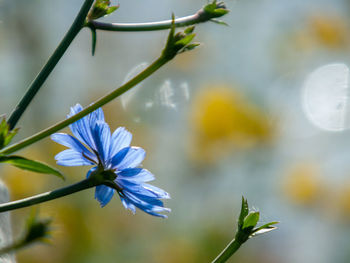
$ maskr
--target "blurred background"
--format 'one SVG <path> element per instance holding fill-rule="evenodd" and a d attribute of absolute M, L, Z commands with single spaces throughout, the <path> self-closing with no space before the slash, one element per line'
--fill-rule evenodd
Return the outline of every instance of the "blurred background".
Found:
<path fill-rule="evenodd" d="M 119 199 L 115 197 L 104 209 L 100 208 L 91 190 L 40 205 L 40 215 L 54 217 L 51 245 L 37 245 L 16 254 L 19 263 L 44 262 L 147 262 L 151 263 L 210 262 L 234 236 L 242 194 L 251 205 L 261 211 L 261 223 L 278 220 L 280 229 L 246 243 L 230 262 L 307 263 L 350 262 L 350 139 L 349 128 L 350 0 L 344 0 L 237 0 L 225 2 L 231 11 L 223 20 L 230 26 L 220 26 L 210 22 L 196 26 L 197 40 L 203 44 L 196 50 L 180 55 L 133 90 L 104 107 L 107 121 L 113 129 L 123 125 L 134 134 L 132 145 L 143 147 L 148 153 L 143 165 L 156 175 L 155 185 L 168 191 L 172 197 L 165 205 L 173 210 L 166 221 L 138 211 L 135 216 L 123 207 Z M 97 55 L 91 56 L 90 30 L 84 29 L 75 40 L 19 122 L 21 129 L 15 141 L 30 135 L 64 118 L 73 104 L 87 105 L 119 86 L 153 61 L 160 53 L 168 33 L 163 31 L 144 33 L 98 32 Z M 0 113 L 9 114 L 72 23 L 83 1 L 0 0 Z M 142 22 L 169 19 L 173 11 L 177 17 L 193 14 L 205 4 L 206 0 L 126 0 L 120 0 L 120 9 L 103 21 L 120 22 Z M 8 185 L 13 200 L 44 192 L 81 180 L 89 169 L 58 167 L 67 177 L 65 183 L 51 176 L 26 172 L 3 165 L 0 178 Z M 44 161 L 55 166 L 54 156 L 64 148 L 48 138 L 19 153 L 24 156 Z M 12 213 L 13 232 L 16 238 L 20 234 L 30 209 L 22 209 Z"/>

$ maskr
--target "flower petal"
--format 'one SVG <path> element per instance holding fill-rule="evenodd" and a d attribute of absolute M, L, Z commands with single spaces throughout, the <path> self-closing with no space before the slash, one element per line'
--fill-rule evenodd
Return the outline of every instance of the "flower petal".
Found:
<path fill-rule="evenodd" d="M 136 212 L 136 208 L 132 203 L 128 201 L 129 200 L 120 196 L 120 198 L 124 207 L 127 209 L 131 210 L 134 215 Z"/>
<path fill-rule="evenodd" d="M 138 147 L 126 147 L 120 151 L 114 156 L 113 157 L 111 162 L 112 164 L 112 168 L 114 168 L 118 170 L 123 170 L 127 168 L 134 168 L 141 164 L 145 157 L 145 152 L 142 148 Z"/>
<path fill-rule="evenodd" d="M 95 199 L 97 199 L 100 203 L 101 207 L 103 207 L 110 202 L 111 198 L 112 198 L 115 191 L 115 190 L 107 186 L 103 185 L 98 185 L 100 186 L 96 186 L 95 193 Z"/>
<path fill-rule="evenodd" d="M 89 178 L 93 172 L 94 172 L 99 168 L 96 166 L 92 168 L 87 172 L 86 178 Z"/>
<path fill-rule="evenodd" d="M 159 188 L 149 184 L 145 184 L 145 183 L 141 184 L 129 181 L 130 180 L 120 179 L 118 176 L 115 181 L 121 188 L 132 193 L 133 193 L 146 196 L 153 198 L 164 199 L 170 199 L 170 195 L 165 191 Z"/>
<path fill-rule="evenodd" d="M 83 142 L 87 145 L 93 150 L 96 150 L 91 130 L 95 127 L 90 125 L 90 114 L 86 116 L 73 123 L 69 126 L 74 136 L 79 140 Z M 83 110 L 83 107 L 79 104 L 77 104 L 73 107 L 71 107 L 71 110 L 67 117 L 68 118 L 78 113 Z"/>
<path fill-rule="evenodd" d="M 118 173 L 117 176 L 118 176 L 118 180 L 126 180 L 130 182 L 137 183 L 141 183 L 148 182 L 154 180 L 154 176 L 152 173 L 145 169 L 139 168 L 126 168 Z"/>
<path fill-rule="evenodd" d="M 96 122 L 99 121 L 105 122 L 103 110 L 100 108 L 98 108 L 98 109 L 94 111 L 88 115 L 90 119 L 89 118 L 90 122 L 90 126 L 93 127 Z"/>
<path fill-rule="evenodd" d="M 58 165 L 67 166 L 78 166 L 89 165 L 93 165 L 94 163 L 84 158 L 81 152 L 78 152 L 72 149 L 67 149 L 57 154 L 55 157 L 56 160 Z"/>
<path fill-rule="evenodd" d="M 123 193 L 128 200 L 134 205 L 145 212 L 152 215 L 161 217 L 166 218 L 168 217 L 166 215 L 158 214 L 160 212 L 168 212 L 172 211 L 168 208 L 165 208 L 161 206 L 154 205 L 145 201 L 126 191 L 123 191 Z"/>
<path fill-rule="evenodd" d="M 111 135 L 110 133 L 110 129 L 107 123 L 99 121 L 95 124 L 95 126 L 93 132 L 93 137 L 96 147 L 97 153 L 98 151 L 99 156 L 105 167 L 107 167 L 107 166 L 110 161 L 109 155 L 110 139 Z"/>
<path fill-rule="evenodd" d="M 97 163 L 97 159 L 95 155 L 90 152 L 86 147 L 75 138 L 72 136 L 68 134 L 60 133 L 56 133 L 52 135 L 51 134 L 51 139 L 56 142 L 72 149 L 78 152 L 82 152 L 81 153 Z"/>
<path fill-rule="evenodd" d="M 123 127 L 119 127 L 113 132 L 111 140 L 110 152 L 110 156 L 112 156 L 112 157 L 117 154 L 120 150 L 126 147 L 129 147 L 132 139 L 132 134 Z"/>

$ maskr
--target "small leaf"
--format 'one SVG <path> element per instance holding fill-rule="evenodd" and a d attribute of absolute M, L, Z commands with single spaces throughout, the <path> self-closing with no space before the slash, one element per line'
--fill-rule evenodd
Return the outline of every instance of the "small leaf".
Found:
<path fill-rule="evenodd" d="M 241 211 L 239 216 L 238 223 L 239 228 L 243 228 L 241 227 L 243 226 L 245 217 L 248 215 L 249 211 L 247 199 L 245 199 L 242 195 L 242 198 Z"/>
<path fill-rule="evenodd" d="M 275 229 L 276 227 L 272 225 L 278 224 L 280 222 L 275 221 L 273 222 L 271 222 L 263 225 L 253 230 L 253 233 L 256 233 L 262 230 L 267 229 L 267 230 L 271 229 Z"/>
<path fill-rule="evenodd" d="M 195 27 L 196 26 L 189 26 L 191 27 L 187 27 L 184 31 L 185 34 L 190 34 L 194 31 Z"/>
<path fill-rule="evenodd" d="M 118 9 L 119 7 L 119 5 L 115 6 L 113 6 L 109 7 L 107 11 L 106 10 L 106 15 L 108 15 L 112 13 Z"/>
<path fill-rule="evenodd" d="M 255 227 L 259 220 L 260 214 L 259 212 L 252 212 L 248 214 L 244 220 L 243 226 L 242 229 L 252 228 Z"/>
<path fill-rule="evenodd" d="M 222 16 L 230 12 L 229 11 L 229 10 L 221 8 L 218 8 L 214 10 L 214 14 L 217 16 Z"/>
<path fill-rule="evenodd" d="M 253 232 L 251 236 L 256 236 L 267 233 L 273 230 L 277 229 L 277 227 L 273 226 L 265 228 L 264 228 Z"/>
<path fill-rule="evenodd" d="M 186 46 L 183 48 L 183 52 L 184 52 L 192 50 L 198 46 L 200 46 L 200 43 L 194 43 L 190 44 Z"/>
<path fill-rule="evenodd" d="M 191 35 L 187 35 L 181 39 L 175 42 L 175 46 L 183 46 L 183 47 L 187 45 L 192 41 L 195 36 L 195 34 L 189 34 Z"/>
<path fill-rule="evenodd" d="M 64 176 L 57 170 L 53 168 L 46 164 L 36 161 L 27 159 L 23 157 L 14 155 L 12 156 L 0 156 L 0 162 L 8 163 L 21 169 L 26 170 L 27 170 L 39 173 L 50 174 L 60 177 L 60 178 L 64 179 Z"/>
<path fill-rule="evenodd" d="M 220 25 L 229 26 L 227 23 L 221 20 L 215 19 L 210 19 L 212 20 L 208 20 L 210 21 Z"/>
<path fill-rule="evenodd" d="M 96 55 L 95 54 L 96 49 L 97 37 L 96 29 L 92 27 L 90 27 L 92 39 L 92 56 Z"/>
<path fill-rule="evenodd" d="M 18 131 L 18 129 L 16 129 L 10 130 L 10 128 L 4 117 L 3 117 L 0 123 L 0 149 L 3 148 L 9 144 Z"/>

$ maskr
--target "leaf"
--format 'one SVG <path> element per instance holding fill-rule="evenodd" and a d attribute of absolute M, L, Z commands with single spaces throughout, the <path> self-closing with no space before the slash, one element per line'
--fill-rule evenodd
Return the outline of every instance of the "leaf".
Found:
<path fill-rule="evenodd" d="M 187 35 L 181 39 L 175 42 L 175 46 L 179 46 L 183 47 L 187 45 L 192 41 L 195 36 L 195 34 L 190 34 L 188 35 Z"/>
<path fill-rule="evenodd" d="M 190 34 L 194 31 L 195 27 L 196 26 L 189 26 L 191 27 L 187 27 L 184 31 L 184 33 L 187 34 L 185 35 Z"/>
<path fill-rule="evenodd" d="M 186 46 L 183 48 L 183 52 L 190 51 L 197 47 L 198 46 L 200 46 L 200 43 L 194 43 L 190 44 Z"/>
<path fill-rule="evenodd" d="M 217 16 L 222 16 L 230 12 L 229 11 L 229 10 L 221 8 L 218 8 L 214 10 L 214 14 Z"/>
<path fill-rule="evenodd" d="M 37 161 L 31 160 L 28 159 L 20 156 L 16 156 L 15 155 L 11 156 L 0 156 L 0 162 L 7 163 L 8 163 L 21 169 L 39 173 L 47 174 L 51 174 L 59 177 L 63 179 L 64 179 L 64 176 L 59 171 L 54 168 L 53 168 L 46 164 Z"/>
<path fill-rule="evenodd" d="M 273 230 L 277 229 L 278 228 L 274 226 L 270 226 L 270 227 L 265 228 L 255 231 L 250 235 L 252 236 L 256 236 L 267 233 Z"/>
<path fill-rule="evenodd" d="M 280 223 L 276 221 L 272 222 L 271 222 L 263 225 L 253 230 L 253 234 L 257 234 L 255 235 L 262 234 L 268 232 L 277 228 L 278 227 L 272 226 L 274 225 Z"/>
<path fill-rule="evenodd" d="M 215 19 L 210 19 L 209 21 L 213 22 L 220 25 L 229 26 L 227 23 L 221 20 Z"/>
<path fill-rule="evenodd" d="M 92 27 L 90 27 L 92 36 L 92 56 L 94 56 L 95 55 L 96 47 L 97 40 L 96 29 Z"/>
<path fill-rule="evenodd" d="M 10 128 L 4 117 L 3 117 L 0 123 L 0 149 L 3 148 L 9 144 L 18 131 L 18 129 L 16 129 L 10 130 Z"/>
<path fill-rule="evenodd" d="M 106 15 L 108 15 L 112 13 L 118 9 L 119 7 L 119 5 L 115 6 L 113 6 L 109 7 L 107 11 L 106 10 Z"/>
<path fill-rule="evenodd" d="M 255 227 L 259 220 L 260 214 L 259 212 L 250 212 L 252 213 L 248 214 L 244 220 L 243 226 L 242 229 L 252 228 Z"/>
<path fill-rule="evenodd" d="M 242 195 L 242 200 L 240 216 L 239 215 L 238 224 L 239 228 L 243 228 L 241 227 L 243 226 L 245 217 L 248 215 L 249 211 L 247 199 L 245 199 Z"/>

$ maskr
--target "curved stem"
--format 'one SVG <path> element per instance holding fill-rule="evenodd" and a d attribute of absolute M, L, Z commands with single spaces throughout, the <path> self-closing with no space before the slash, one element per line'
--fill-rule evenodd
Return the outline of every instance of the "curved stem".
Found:
<path fill-rule="evenodd" d="M 94 20 L 88 22 L 87 26 L 92 27 L 98 30 L 115 31 L 126 31 L 130 32 L 137 31 L 149 31 L 162 30 L 171 28 L 172 20 L 167 20 L 155 22 L 137 23 L 107 23 Z M 175 20 L 175 27 L 182 27 L 192 25 L 201 22 L 205 21 L 200 21 L 200 17 L 196 12 L 196 14 L 176 19 Z"/>
<path fill-rule="evenodd" d="M 233 239 L 223 251 L 211 262 L 214 263 L 223 263 L 227 261 L 240 247 L 242 244 L 234 239 Z"/>
<path fill-rule="evenodd" d="M 163 56 L 161 56 L 148 67 L 129 81 L 120 87 L 103 97 L 98 100 L 94 103 L 75 115 L 48 128 L 38 133 L 19 142 L 1 150 L 0 149 L 0 154 L 9 154 L 19 150 L 36 142 L 64 128 L 88 114 L 111 101 L 124 93 L 152 74 L 161 67 L 169 61 L 169 59 Z"/>
<path fill-rule="evenodd" d="M 168 29 L 172 27 L 172 20 L 167 20 L 155 22 L 137 23 L 106 23 L 93 20 L 87 23 L 86 26 L 93 28 L 97 30 L 116 31 L 126 31 L 130 32 L 139 31 L 151 31 Z M 199 23 L 208 21 L 214 18 L 213 16 L 206 12 L 201 8 L 197 13 L 188 16 L 175 19 L 174 23 L 176 27 L 183 27 L 193 25 Z"/>
<path fill-rule="evenodd" d="M 93 187 L 97 185 L 95 181 L 90 179 L 86 179 L 84 180 L 79 182 L 59 189 L 44 193 L 34 196 L 19 200 L 11 202 L 0 204 L 0 213 L 16 209 L 22 208 L 41 203 L 45 202 L 62 197 L 68 195 L 72 194 L 76 192 L 80 191 Z"/>
<path fill-rule="evenodd" d="M 11 114 L 10 118 L 8 119 L 8 123 L 11 129 L 13 129 L 24 112 L 49 75 L 52 71 L 71 43 L 76 36 L 84 26 L 85 20 L 88 13 L 94 1 L 95 0 L 85 0 L 85 1 L 72 25 L 54 52 L 40 72 L 31 84 L 23 97 Z"/>

